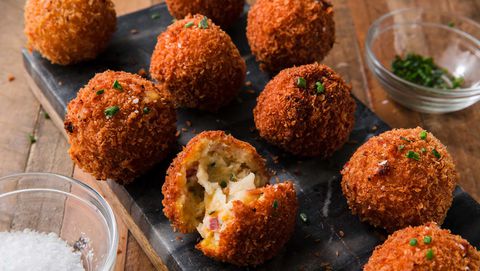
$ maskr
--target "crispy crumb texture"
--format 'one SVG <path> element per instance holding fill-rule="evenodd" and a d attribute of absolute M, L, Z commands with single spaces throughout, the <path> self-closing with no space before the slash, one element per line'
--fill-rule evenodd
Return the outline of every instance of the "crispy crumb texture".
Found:
<path fill-rule="evenodd" d="M 359 215 L 361 219 L 375 226 L 392 231 L 406 227 L 420 225 L 430 221 L 442 223 L 452 202 L 454 189 L 458 178 L 453 161 L 445 146 L 430 133 L 424 132 L 422 128 L 418 127 L 414 129 L 393 129 L 370 139 L 357 150 L 343 168 L 342 190 L 353 213 Z M 424 133 L 425 139 L 421 138 Z"/>
<path fill-rule="evenodd" d="M 197 230 L 203 239 L 197 246 L 204 254 L 218 260 L 243 266 L 248 265 L 257 265 L 274 256 L 283 246 L 293 232 L 297 207 L 296 193 L 291 182 L 273 185 L 267 185 L 270 176 L 265 167 L 265 162 L 250 144 L 238 140 L 220 131 L 204 132 L 193 138 L 173 162 L 168 170 L 166 180 L 162 190 L 164 197 L 164 212 L 176 230 L 186 233 Z"/>
<path fill-rule="evenodd" d="M 389 236 L 383 245 L 377 246 L 368 262 L 364 267 L 364 271 L 378 271 L 413 270 L 424 271 L 431 270 L 454 271 L 469 271 L 480 270 L 480 252 L 460 236 L 451 234 L 450 231 L 441 229 L 436 223 L 427 223 L 427 224 L 415 227 L 408 227 L 398 231 Z M 423 242 L 425 237 L 430 237 L 431 242 L 427 243 Z M 427 258 L 427 252 L 431 250 L 430 258 Z M 413 238 L 417 241 L 411 245 L 410 243 Z"/>
<path fill-rule="evenodd" d="M 64 122 L 70 145 L 69 154 L 75 163 L 98 179 L 105 179 L 110 178 L 122 183 L 127 183 L 166 157 L 175 141 L 176 125 L 176 114 L 171 95 L 161 86 L 157 86 L 138 75 L 124 72 L 105 71 L 96 75 L 77 93 L 77 97 L 70 102 L 67 107 L 67 112 Z"/>
<path fill-rule="evenodd" d="M 67 65 L 95 58 L 99 53 L 105 49 L 116 27 L 116 15 L 113 2 L 110 0 L 95 1 L 75 0 L 49 1 L 37 0 L 29 0 L 26 2 L 24 15 L 25 23 L 25 27 L 24 31 L 28 42 L 27 47 L 31 50 L 35 50 L 39 51 L 41 55 L 55 64 Z"/>
<path fill-rule="evenodd" d="M 190 14 L 201 14 L 210 18 L 224 29 L 228 28 L 230 26 L 239 18 L 243 11 L 245 0 L 170 0 L 165 0 L 169 11 L 176 19 L 180 20 Z"/>
<path fill-rule="evenodd" d="M 338 74 L 325 65 L 315 63 L 307 65 L 286 69 L 282 71 L 269 82 L 259 96 L 254 111 L 254 117 L 255 125 L 259 132 L 260 136 L 269 142 L 295 155 L 302 156 L 313 156 L 328 157 L 345 144 L 353 128 L 354 122 L 355 102 L 350 94 L 351 89 Z M 299 87 L 297 82 L 301 77 L 305 82 L 305 87 Z M 317 82 L 321 83 L 321 92 L 318 91 Z"/>
<path fill-rule="evenodd" d="M 334 11 L 330 1 L 322 0 L 257 0 L 255 4 L 251 7 L 248 14 L 247 37 L 252 52 L 260 64 L 260 69 L 275 73 L 285 68 L 312 63 L 316 61 L 320 61 L 326 56 L 333 46 L 335 39 L 335 24 L 333 18 Z"/>

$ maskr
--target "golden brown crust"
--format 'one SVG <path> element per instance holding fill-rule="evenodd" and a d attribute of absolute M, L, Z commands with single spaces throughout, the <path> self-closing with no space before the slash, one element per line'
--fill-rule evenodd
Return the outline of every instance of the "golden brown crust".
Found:
<path fill-rule="evenodd" d="M 338 74 L 325 65 L 315 63 L 308 65 L 291 68 L 282 71 L 268 83 L 257 99 L 257 104 L 254 110 L 254 116 L 255 124 L 261 136 L 269 142 L 282 148 L 296 155 L 305 156 L 315 156 L 328 157 L 346 142 L 354 124 L 355 103 L 350 94 L 351 89 Z M 297 86 L 298 77 L 303 77 L 307 83 L 307 90 Z M 321 81 L 324 87 L 324 92 L 318 95 L 315 83 Z"/>
<path fill-rule="evenodd" d="M 423 128 L 418 127 L 414 129 L 394 129 L 375 137 L 371 138 L 357 150 L 343 168 L 342 190 L 353 213 L 359 215 L 361 219 L 375 226 L 384 228 L 391 231 L 408 226 L 420 225 L 430 221 L 442 223 L 452 202 L 452 194 L 458 178 L 453 161 L 445 146 L 429 132 L 425 140 L 419 138 Z M 417 152 L 420 157 L 419 161 L 406 157 L 409 151 Z M 440 158 L 434 157 L 433 148 L 440 154 Z"/>
<path fill-rule="evenodd" d="M 335 41 L 335 26 L 333 18 L 333 8 L 329 1 L 307 0 L 258 0 L 251 8 L 248 14 L 247 37 L 252 52 L 260 64 L 261 69 L 273 72 L 277 72 L 283 69 L 297 65 L 307 64 L 322 60 L 331 49 Z"/>
<path fill-rule="evenodd" d="M 95 75 L 68 105 L 65 120 L 65 126 L 71 146 L 69 152 L 71 157 L 75 163 L 98 179 L 111 178 L 125 184 L 146 170 L 166 157 L 171 146 L 175 141 L 176 125 L 176 115 L 171 96 L 165 89 L 150 82 L 137 75 L 124 72 L 107 71 Z M 118 106 L 120 111 L 108 119 L 105 113 L 105 109 L 112 106 Z M 113 89 L 115 79 L 122 86 L 123 90 Z M 102 94 L 97 94 L 99 90 L 103 90 Z M 146 113 L 144 108 L 149 108 Z"/>
<path fill-rule="evenodd" d="M 169 12 L 177 19 L 181 19 L 190 14 L 202 14 L 212 19 L 217 24 L 226 29 L 236 21 L 239 18 L 243 11 L 245 0 L 166 0 Z"/>
<path fill-rule="evenodd" d="M 92 1 L 78 0 L 47 1 L 39 0 L 27 0 L 25 8 L 25 34 L 27 38 L 29 49 L 38 51 L 46 58 L 55 64 L 66 65 L 95 58 L 99 53 L 105 49 L 116 27 L 116 15 L 113 2 L 109 0 Z"/>
<path fill-rule="evenodd" d="M 194 15 L 175 22 L 164 32 L 159 37 L 151 61 L 150 72 L 153 78 L 162 83 L 171 91 L 177 104 L 183 107 L 200 109 L 210 111 L 215 111 L 229 103 L 236 95 L 243 84 L 246 74 L 246 65 L 238 50 L 228 35 L 208 19 L 208 28 L 202 29 L 198 27 L 199 22 L 203 19 L 203 15 Z M 194 23 L 189 27 L 184 27 L 188 23 Z"/>
<path fill-rule="evenodd" d="M 259 199 L 248 204 L 237 201 L 233 202 L 233 217 L 224 230 L 220 231 L 220 239 L 218 247 L 205 246 L 201 241 L 197 246 L 204 254 L 219 261 L 228 262 L 239 266 L 258 265 L 275 256 L 290 238 L 294 230 L 298 206 L 295 189 L 291 182 L 286 182 L 256 189 L 253 193 L 264 193 Z"/>
<path fill-rule="evenodd" d="M 255 167 L 255 173 L 268 181 L 270 177 L 270 173 L 266 168 L 264 159 L 258 154 L 253 146 L 246 142 L 241 141 L 230 135 L 225 134 L 223 131 L 205 131 L 192 138 L 183 150 L 177 156 L 173 161 L 167 171 L 165 182 L 162 188 L 162 192 L 164 196 L 162 203 L 164 207 L 163 211 L 166 216 L 171 222 L 174 229 L 184 233 L 189 233 L 195 231 L 196 225 L 188 224 L 185 218 L 179 201 L 186 193 L 185 189 L 186 167 L 199 158 L 199 154 L 204 147 L 205 140 L 219 142 L 242 151 L 246 157 L 250 157 L 251 162 Z"/>
<path fill-rule="evenodd" d="M 410 227 L 397 231 L 390 236 L 388 238 L 383 245 L 377 246 L 373 254 L 364 268 L 364 271 L 387 271 L 406 270 L 425 271 L 434 270 L 451 271 L 480 270 L 480 252 L 478 251 L 464 239 L 460 236 L 451 234 L 450 231 L 440 229 L 436 223 L 429 223 L 425 225 L 414 227 Z M 430 261 L 425 257 L 429 249 L 433 249 L 433 257 Z M 432 238 L 430 244 L 426 244 L 422 241 L 426 235 Z M 412 247 L 409 243 L 412 238 L 417 239 L 417 245 Z"/>

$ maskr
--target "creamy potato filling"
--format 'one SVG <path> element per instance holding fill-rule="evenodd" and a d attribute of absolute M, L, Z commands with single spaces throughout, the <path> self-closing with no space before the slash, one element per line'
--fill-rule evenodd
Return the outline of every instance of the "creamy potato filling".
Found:
<path fill-rule="evenodd" d="M 233 201 L 238 200 L 248 203 L 260 197 L 254 193 L 249 193 L 249 191 L 264 185 L 264 181 L 258 179 L 245 163 L 240 162 L 234 157 L 229 157 L 222 153 L 209 150 L 188 170 L 190 174 L 187 173 L 187 181 L 188 189 L 195 198 L 193 201 L 196 203 L 195 214 L 198 223 L 197 230 L 204 239 L 212 241 L 213 245 L 218 244 L 219 238 L 219 232 L 224 229 L 228 221 L 231 217 L 231 210 Z"/>

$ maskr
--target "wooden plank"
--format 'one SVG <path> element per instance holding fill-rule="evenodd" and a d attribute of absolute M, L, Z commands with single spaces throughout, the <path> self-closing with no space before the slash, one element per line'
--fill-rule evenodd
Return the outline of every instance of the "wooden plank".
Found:
<path fill-rule="evenodd" d="M 146 271 L 157 270 L 152 264 L 132 234 L 129 234 L 128 238 L 127 257 L 125 268 L 125 271 Z"/>

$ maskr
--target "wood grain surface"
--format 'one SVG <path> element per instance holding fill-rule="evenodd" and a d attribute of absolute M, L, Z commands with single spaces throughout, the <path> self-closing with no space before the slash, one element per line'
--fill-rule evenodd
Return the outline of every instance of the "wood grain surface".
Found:
<path fill-rule="evenodd" d="M 1 176 L 16 172 L 31 171 L 53 172 L 82 179 L 102 192 L 102 188 L 89 175 L 74 167 L 67 153 L 68 145 L 62 134 L 55 126 L 52 120 L 46 118 L 43 110 L 29 88 L 23 72 L 20 49 L 25 43 L 23 32 L 23 0 L 1 0 L 0 5 L 2 12 L 0 19 L 0 175 Z M 434 115 L 417 113 L 404 108 L 388 98 L 384 91 L 366 67 L 364 59 L 339 59 L 334 47 L 327 59 L 329 63 L 337 63 L 332 67 L 342 74 L 348 74 L 354 89 L 354 94 L 372 109 L 391 126 L 401 128 L 420 126 L 431 131 L 446 145 L 457 162 L 458 170 L 461 174 L 460 185 L 478 201 L 480 197 L 480 185 L 477 179 L 480 177 L 480 111 L 480 103 L 462 111 L 441 115 Z M 336 17 L 336 23 L 348 25 L 348 33 L 336 33 L 340 42 L 350 42 L 352 50 L 364 51 L 364 44 L 366 33 L 370 24 L 381 15 L 394 9 L 419 6 L 449 12 L 455 12 L 480 22 L 480 0 L 365 0 L 333 0 L 335 10 L 350 9 L 351 17 Z M 129 233 L 123 221 L 119 219 L 120 241 L 118 252 L 118 259 L 115 270 L 154 270 L 155 266 L 160 269 L 161 263 L 152 264 L 133 235 Z M 162 0 L 114 0 L 118 15 L 145 8 Z M 37 140 L 34 144 L 30 143 L 29 133 Z M 347 66 L 343 63 L 356 63 Z"/>

